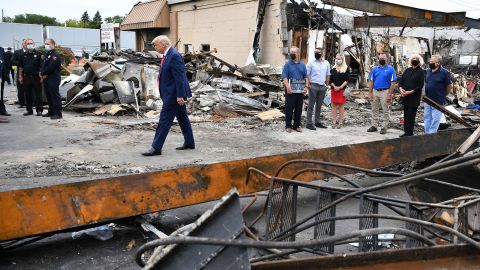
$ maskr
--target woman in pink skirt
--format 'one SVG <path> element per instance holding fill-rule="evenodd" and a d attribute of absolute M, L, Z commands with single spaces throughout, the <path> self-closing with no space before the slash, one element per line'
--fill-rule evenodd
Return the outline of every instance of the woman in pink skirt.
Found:
<path fill-rule="evenodd" d="M 335 60 L 335 65 L 331 71 L 330 81 L 331 91 L 332 115 L 332 128 L 340 128 L 343 126 L 344 116 L 344 105 L 346 102 L 346 98 L 344 94 L 345 89 L 347 86 L 350 74 L 348 70 L 348 66 L 345 62 L 345 59 L 343 55 L 337 54 Z M 338 124 L 337 121 L 337 113 L 338 115 Z"/>

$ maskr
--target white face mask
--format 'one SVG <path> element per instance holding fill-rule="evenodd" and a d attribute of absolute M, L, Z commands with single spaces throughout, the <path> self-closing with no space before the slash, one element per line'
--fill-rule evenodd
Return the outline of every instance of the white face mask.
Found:
<path fill-rule="evenodd" d="M 340 60 L 336 59 L 335 61 L 336 65 L 341 65 L 343 62 L 343 60 Z"/>
<path fill-rule="evenodd" d="M 32 44 L 28 44 L 27 47 L 27 49 L 32 50 L 34 49 L 34 45 Z"/>
<path fill-rule="evenodd" d="M 50 51 L 51 50 L 51 46 L 46 44 L 45 46 L 44 46 L 46 51 Z"/>

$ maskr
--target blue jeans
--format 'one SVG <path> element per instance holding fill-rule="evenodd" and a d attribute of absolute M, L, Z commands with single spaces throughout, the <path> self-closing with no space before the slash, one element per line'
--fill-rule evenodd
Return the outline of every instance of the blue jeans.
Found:
<path fill-rule="evenodd" d="M 440 120 L 442 116 L 442 112 L 439 111 L 431 106 L 427 104 L 424 104 L 424 125 L 425 133 L 428 134 L 436 133 L 438 130 L 440 122 Z"/>

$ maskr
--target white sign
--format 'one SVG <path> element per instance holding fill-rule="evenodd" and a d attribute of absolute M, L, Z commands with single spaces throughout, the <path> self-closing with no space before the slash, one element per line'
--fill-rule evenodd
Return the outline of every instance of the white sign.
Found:
<path fill-rule="evenodd" d="M 115 24 L 111 23 L 107 23 L 109 24 L 102 24 L 101 27 L 101 43 L 114 43 L 115 41 L 114 28 Z"/>
<path fill-rule="evenodd" d="M 459 63 L 461 65 L 477 65 L 478 57 L 479 56 L 460 56 Z"/>

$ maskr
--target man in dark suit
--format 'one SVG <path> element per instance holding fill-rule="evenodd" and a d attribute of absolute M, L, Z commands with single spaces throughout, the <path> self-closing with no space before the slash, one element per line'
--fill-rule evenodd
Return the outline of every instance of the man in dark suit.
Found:
<path fill-rule="evenodd" d="M 181 150 L 194 149 L 195 145 L 192 128 L 189 120 L 185 102 L 187 98 L 192 96 L 188 80 L 186 76 L 185 64 L 182 57 L 175 48 L 172 48 L 170 40 L 165 36 L 158 36 L 152 42 L 156 50 L 160 53 L 164 55 L 161 61 L 161 66 L 158 80 L 160 93 L 163 104 L 157 129 L 151 148 L 141 155 L 148 156 L 161 155 L 161 151 L 164 143 L 175 117 L 177 118 L 184 137 L 184 144 L 176 149 Z"/>

